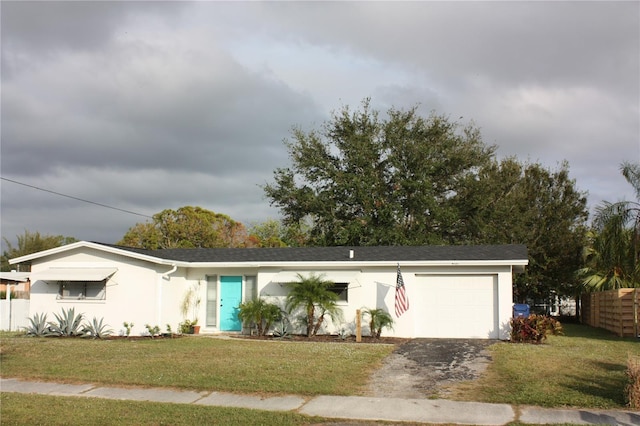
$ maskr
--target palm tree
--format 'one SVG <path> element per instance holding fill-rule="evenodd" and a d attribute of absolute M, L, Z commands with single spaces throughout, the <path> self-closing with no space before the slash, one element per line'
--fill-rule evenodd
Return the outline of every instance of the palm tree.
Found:
<path fill-rule="evenodd" d="M 579 271 L 585 286 L 592 290 L 604 290 L 627 287 L 640 287 L 640 264 L 639 260 L 640 252 L 640 202 L 623 201 L 612 203 L 604 201 L 602 205 L 597 208 L 593 224 L 594 229 L 590 234 L 591 243 L 586 250 L 586 267 Z M 621 169 L 623 175 L 632 186 L 635 192 L 636 199 L 640 201 L 640 164 L 623 163 Z"/>
<path fill-rule="evenodd" d="M 299 308 L 303 308 L 305 313 L 305 318 L 307 333 L 307 338 L 316 335 L 324 321 L 326 315 L 330 316 L 333 321 L 340 317 L 341 311 L 337 304 L 338 299 L 338 295 L 330 289 L 333 285 L 333 282 L 325 280 L 322 275 L 311 274 L 306 278 L 298 273 L 298 281 L 289 283 L 290 290 L 287 296 L 286 308 L 289 313 Z"/>
<path fill-rule="evenodd" d="M 369 323 L 371 336 L 375 338 L 380 338 L 381 333 L 383 328 L 387 328 L 391 329 L 393 325 L 393 319 L 390 314 L 382 309 L 371 309 L 367 308 L 363 311 L 365 315 L 369 315 L 370 319 Z"/>
<path fill-rule="evenodd" d="M 239 310 L 238 317 L 245 323 L 251 324 L 252 323 L 256 325 L 258 333 L 258 335 L 263 336 L 267 334 L 272 324 L 280 319 L 282 313 L 280 309 L 277 305 L 267 302 L 261 298 L 260 298 L 244 302 L 239 305 Z"/>

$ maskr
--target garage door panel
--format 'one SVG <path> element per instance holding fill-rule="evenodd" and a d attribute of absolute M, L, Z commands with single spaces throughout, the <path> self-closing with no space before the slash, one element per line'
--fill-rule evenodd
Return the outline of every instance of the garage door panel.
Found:
<path fill-rule="evenodd" d="M 416 277 L 416 282 L 411 288 L 411 298 L 417 297 L 417 303 L 411 306 L 421 306 L 414 313 L 415 328 L 417 337 L 487 338 L 498 338 L 497 313 L 497 278 L 494 274 L 484 276 L 436 276 Z"/>

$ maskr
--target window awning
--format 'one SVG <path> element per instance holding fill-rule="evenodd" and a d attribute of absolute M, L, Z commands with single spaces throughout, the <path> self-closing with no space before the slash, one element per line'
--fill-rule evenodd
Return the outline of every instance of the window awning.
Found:
<path fill-rule="evenodd" d="M 281 271 L 272 278 L 270 282 L 283 283 L 298 282 L 300 279 L 298 275 L 299 274 L 306 278 L 311 274 L 322 276 L 324 280 L 332 281 L 335 283 L 342 283 L 359 284 L 357 277 L 360 275 L 360 271 Z"/>
<path fill-rule="evenodd" d="M 52 268 L 31 274 L 31 281 L 34 282 L 38 280 L 47 281 L 101 281 L 114 274 L 118 269 L 114 267 L 109 268 L 103 267 L 101 268 Z"/>

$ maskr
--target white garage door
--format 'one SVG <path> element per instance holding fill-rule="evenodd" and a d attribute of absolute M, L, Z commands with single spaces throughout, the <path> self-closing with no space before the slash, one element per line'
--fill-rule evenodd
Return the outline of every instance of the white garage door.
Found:
<path fill-rule="evenodd" d="M 435 275 L 433 276 L 416 276 L 415 284 L 411 286 L 410 301 L 414 316 L 416 337 L 459 338 L 486 338 L 495 339 L 499 338 L 497 275 L 465 276 Z"/>

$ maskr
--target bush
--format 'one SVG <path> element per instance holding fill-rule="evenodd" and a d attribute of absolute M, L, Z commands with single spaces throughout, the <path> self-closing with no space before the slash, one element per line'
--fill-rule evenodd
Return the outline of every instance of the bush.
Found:
<path fill-rule="evenodd" d="M 541 343 L 546 339 L 548 334 L 558 335 L 562 333 L 562 327 L 559 321 L 553 318 L 543 315 L 532 314 L 528 317 L 519 317 L 511 319 L 511 341 L 522 343 Z"/>
<path fill-rule="evenodd" d="M 282 313 L 280 309 L 277 305 L 267 302 L 261 298 L 256 299 L 244 302 L 239 305 L 239 311 L 238 315 L 245 325 L 250 327 L 253 325 L 257 328 L 258 335 L 263 336 L 267 334 L 271 327 L 275 322 L 280 321 L 282 317 Z"/>
<path fill-rule="evenodd" d="M 181 334 L 194 334 L 194 327 L 197 323 L 197 319 L 196 321 L 190 321 L 192 320 L 185 319 L 184 321 L 180 323 L 178 327 Z"/>
<path fill-rule="evenodd" d="M 627 363 L 627 369 L 626 373 L 628 377 L 629 381 L 625 391 L 626 400 L 631 408 L 640 409 L 640 357 L 632 358 L 630 357 Z"/>
<path fill-rule="evenodd" d="M 149 324 L 145 324 L 145 329 L 146 327 L 147 332 L 150 336 L 152 338 L 160 335 L 160 328 L 158 325 L 152 326 Z"/>

